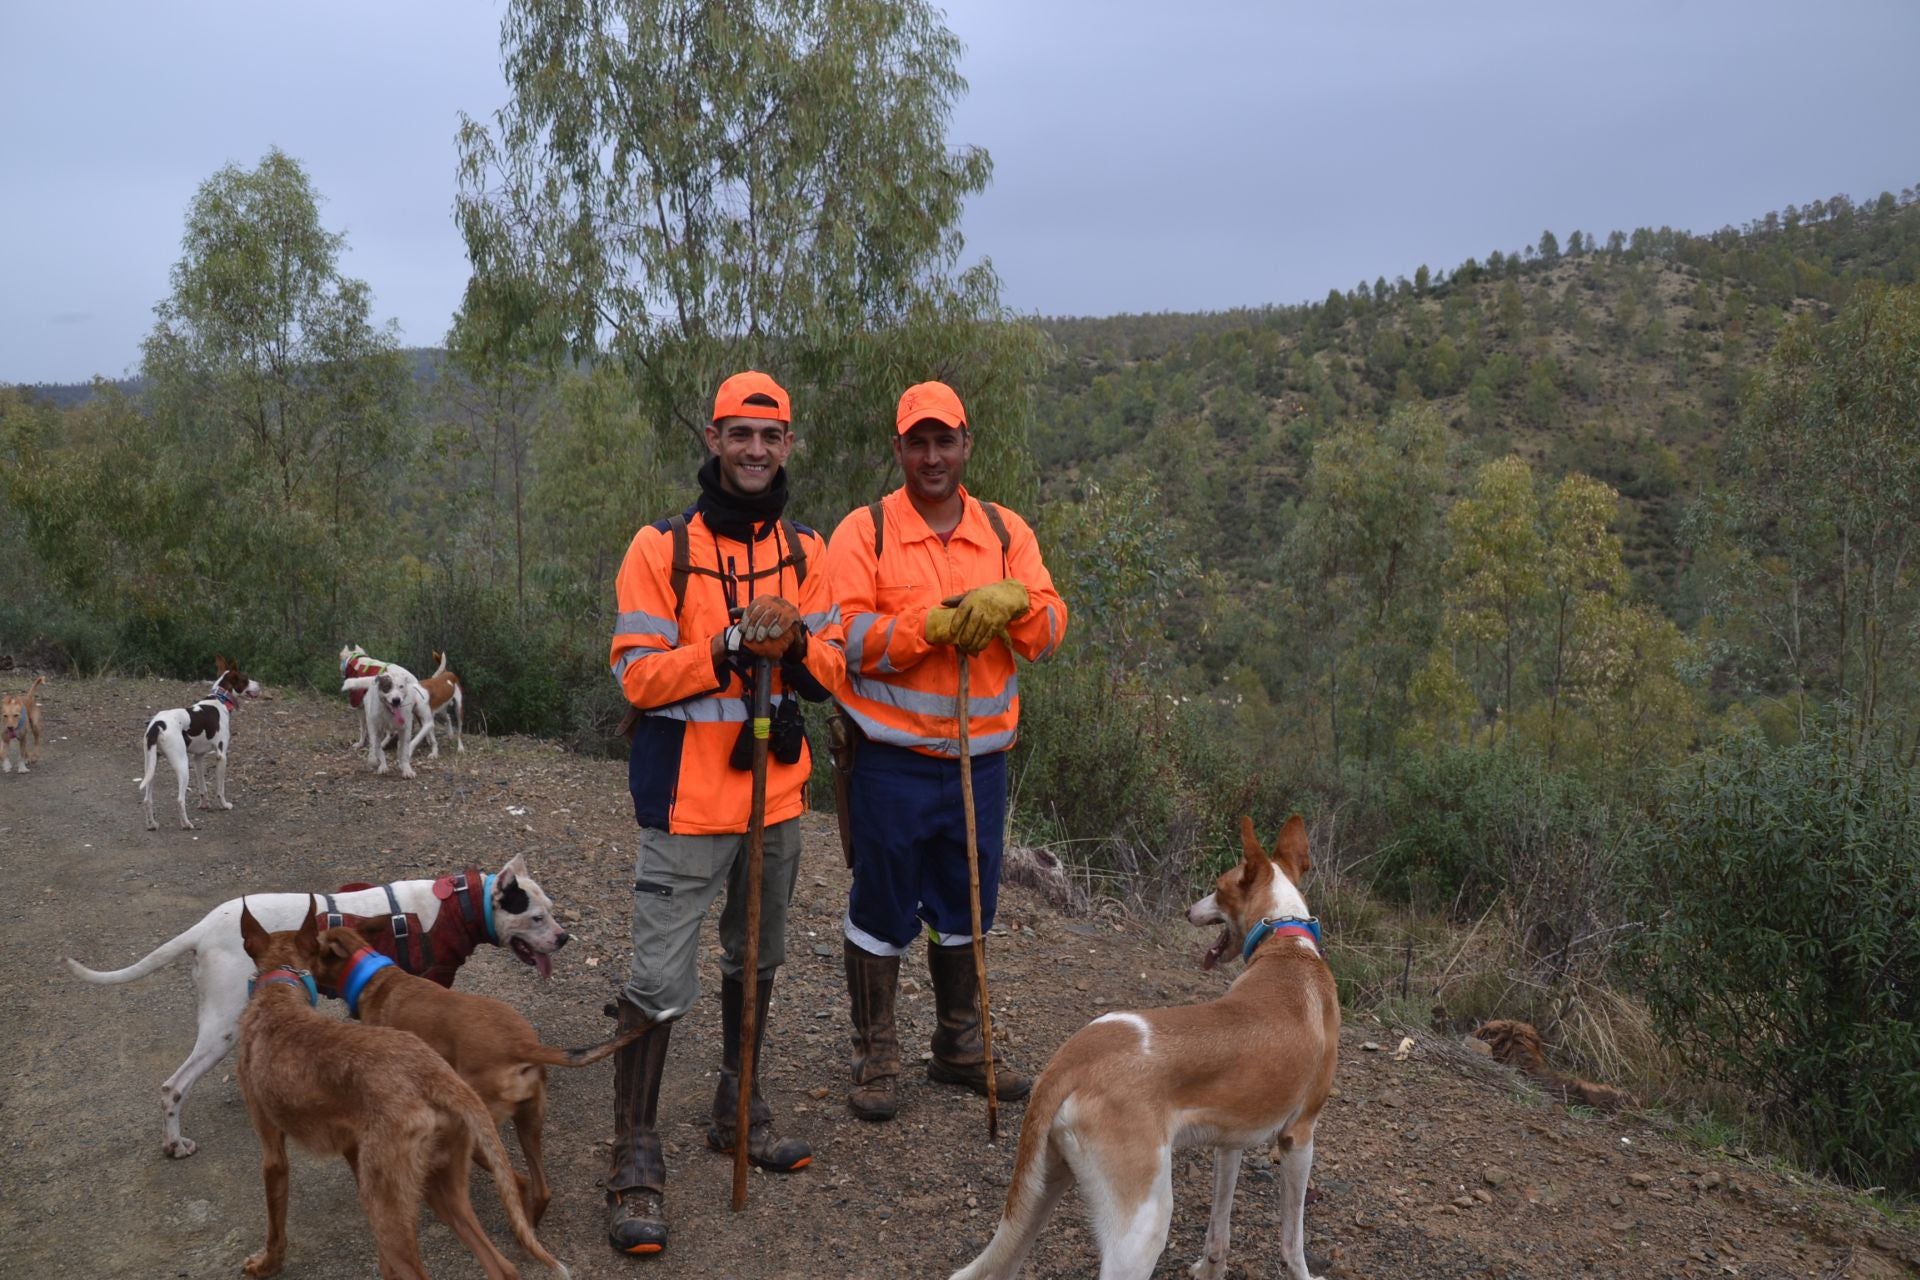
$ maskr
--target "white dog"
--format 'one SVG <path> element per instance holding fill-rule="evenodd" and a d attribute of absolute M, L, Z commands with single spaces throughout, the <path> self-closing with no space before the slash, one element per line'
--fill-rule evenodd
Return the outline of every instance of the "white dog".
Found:
<path fill-rule="evenodd" d="M 182 829 L 196 829 L 187 814 L 186 800 L 192 759 L 202 758 L 200 776 L 200 808 L 208 809 L 208 755 L 216 774 L 218 807 L 227 811 L 233 807 L 226 797 L 225 783 L 231 737 L 231 715 L 240 697 L 258 698 L 261 687 L 221 657 L 215 657 L 219 673 L 209 695 L 187 708 L 162 711 L 149 720 L 145 733 L 144 774 L 139 783 L 148 831 L 158 829 L 153 809 L 152 789 L 159 753 L 164 752 L 176 776 L 178 809 Z"/>
<path fill-rule="evenodd" d="M 390 666 L 379 675 L 355 677 L 342 681 L 342 692 L 367 691 L 363 706 L 368 762 L 380 775 L 387 772 L 385 737 L 391 732 L 396 742 L 396 755 L 401 777 L 410 779 L 416 776 L 411 766 L 411 756 L 418 743 L 433 733 L 433 716 L 428 690 L 413 676 L 401 668 Z"/>
<path fill-rule="evenodd" d="M 359 677 L 375 676 L 388 671 L 396 672 L 407 679 L 413 679 L 412 674 L 400 665 L 371 657 L 360 645 L 346 645 L 339 652 L 340 673 L 343 681 Z M 375 718 L 365 710 L 366 693 L 363 687 L 350 694 L 350 705 L 361 714 L 360 732 L 351 749 L 358 750 L 366 745 L 369 730 Z"/>
<path fill-rule="evenodd" d="M 425 939 L 439 941 L 429 957 L 424 947 L 410 956 L 412 970 L 446 978 L 482 940 L 506 947 L 519 959 L 549 977 L 552 957 L 569 939 L 542 888 L 526 874 L 522 858 L 516 855 L 497 876 L 485 877 L 477 897 L 485 902 L 485 916 L 463 923 L 459 877 L 401 881 L 385 886 L 326 895 L 332 909 L 347 918 L 409 916 Z M 212 909 L 200 921 L 128 967 L 103 973 L 65 959 L 74 975 L 95 984 L 121 984 L 145 977 L 190 951 L 194 955 L 193 980 L 198 992 L 198 1034 L 192 1053 L 161 1086 L 165 1123 L 164 1152 L 177 1159 L 193 1155 L 198 1145 L 181 1133 L 184 1099 L 197 1081 L 226 1055 L 234 1043 L 238 1020 L 246 1006 L 255 966 L 245 950 L 239 927 L 243 898 L 234 898 Z M 313 901 L 307 893 L 246 894 L 245 905 L 270 933 L 299 928 Z"/>

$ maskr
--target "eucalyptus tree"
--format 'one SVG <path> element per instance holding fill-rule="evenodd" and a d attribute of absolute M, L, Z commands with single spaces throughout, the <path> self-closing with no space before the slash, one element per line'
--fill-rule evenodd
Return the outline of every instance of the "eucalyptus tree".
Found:
<path fill-rule="evenodd" d="M 882 491 L 893 401 L 909 383 L 940 377 L 960 391 L 976 427 L 975 486 L 1018 502 L 1030 493 L 1028 383 L 1037 371 L 1043 340 L 1004 308 L 990 263 L 960 266 L 962 204 L 988 185 L 992 162 L 982 149 L 949 146 L 946 127 L 965 84 L 957 69 L 960 43 L 923 0 L 511 0 L 501 28 L 509 102 L 487 122 L 463 119 L 456 214 L 474 268 L 473 291 L 517 341 L 557 358 L 615 361 L 631 380 L 641 414 L 658 430 L 696 444 L 715 383 L 740 367 L 764 367 L 791 389 L 807 482 L 799 495 L 823 517 Z"/>
<path fill-rule="evenodd" d="M 1722 580 L 1721 611 L 1753 638 L 1777 689 L 1842 699 L 1849 706 L 1860 750 L 1885 727 L 1909 763 L 1920 757 L 1920 573 L 1920 433 L 1920 288 L 1867 285 L 1841 314 L 1824 326 L 1805 316 L 1785 329 L 1725 448 L 1727 482 L 1717 512 L 1730 566 Z"/>
<path fill-rule="evenodd" d="M 336 606 L 346 561 L 385 509 L 378 500 L 409 425 L 411 381 L 392 326 L 375 327 L 368 286 L 337 269 L 345 236 L 323 228 L 317 194 L 299 162 L 274 148 L 252 170 L 228 165 L 201 185 L 188 208 L 181 258 L 172 269 L 171 295 L 156 306 L 156 322 L 142 350 L 154 415 L 181 483 L 181 500 L 199 512 L 198 573 L 217 584 L 232 585 L 246 575 L 249 602 L 273 613 L 296 642 L 308 624 L 316 597 Z"/>

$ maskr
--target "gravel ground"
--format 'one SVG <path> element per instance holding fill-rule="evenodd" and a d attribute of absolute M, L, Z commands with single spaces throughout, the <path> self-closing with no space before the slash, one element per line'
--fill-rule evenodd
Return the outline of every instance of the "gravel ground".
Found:
<path fill-rule="evenodd" d="M 185 963 L 126 987 L 88 987 L 64 972 L 63 954 L 105 969 L 127 964 L 240 891 L 327 889 L 347 881 L 425 877 L 523 854 L 576 932 L 549 981 L 491 948 L 467 962 L 460 985 L 513 1002 L 556 1044 L 590 1044 L 610 1029 L 600 1010 L 623 971 L 633 832 L 622 764 L 576 758 L 535 740 L 470 737 L 466 753 L 420 761 L 417 780 L 375 776 L 349 748 L 357 723 L 342 701 L 291 694 L 241 706 L 228 785 L 234 810 L 194 815 L 202 830 L 145 832 L 137 800 L 141 727 L 154 710 L 191 701 L 200 687 L 160 681 L 51 681 L 40 690 L 49 740 L 32 774 L 0 776 L 0 848 L 12 890 L 0 899 L 0 985 L 15 1047 L 0 1101 L 0 1277 L 232 1277 L 265 1230 L 257 1149 L 227 1060 L 189 1098 L 185 1125 L 201 1152 L 184 1162 L 162 1156 L 158 1087 L 193 1043 L 193 998 Z M 1577 1116 L 1459 1046 L 1419 1035 L 1407 1060 L 1393 1060 L 1401 1032 L 1350 1014 L 1335 1097 L 1322 1120 L 1308 1222 L 1310 1256 L 1330 1277 L 1605 1276 L 1893 1277 L 1920 1273 L 1920 1235 L 1790 1174 L 1704 1154 L 1668 1139 L 1646 1118 Z M 610 1065 L 553 1072 L 546 1150 L 556 1196 L 539 1234 L 577 1277 L 939 1277 L 966 1261 L 990 1235 L 1008 1179 L 1021 1106 L 1003 1109 L 1001 1144 L 987 1145 L 982 1101 L 909 1075 L 906 1108 L 894 1124 L 864 1125 L 846 1113 L 846 1003 L 837 930 L 847 886 L 830 820 L 814 814 L 768 1039 L 765 1086 L 784 1128 L 814 1143 L 814 1166 L 790 1178 L 755 1174 L 743 1213 L 728 1210 L 729 1160 L 706 1152 L 703 1137 L 718 1055 L 717 971 L 709 934 L 701 1004 L 677 1027 L 661 1107 L 668 1148 L 671 1249 L 654 1260 L 623 1259 L 603 1244 L 600 1187 L 610 1123 Z M 991 985 L 1011 1054 L 1031 1069 L 1084 1021 L 1104 1010 L 1210 999 L 1232 978 L 1194 966 L 1201 940 L 1185 925 L 1058 915 L 1032 894 L 1010 889 L 992 946 Z M 294 1154 L 286 1277 L 336 1280 L 373 1274 L 372 1246 L 345 1166 Z M 1277 1275 L 1275 1182 L 1257 1153 L 1239 1185 L 1232 1276 Z M 1154 1275 L 1180 1277 L 1200 1250 L 1210 1193 L 1210 1157 L 1195 1151 L 1177 1157 L 1173 1238 Z M 1091 1278 L 1099 1268 L 1072 1197 L 1035 1250 L 1027 1275 Z M 924 1047 L 934 1019 L 918 955 L 903 969 L 902 1022 L 910 1056 Z M 436 1219 L 422 1217 L 423 1254 L 435 1276 L 478 1276 L 478 1266 Z M 475 1188 L 482 1219 L 510 1257 L 518 1257 L 490 1187 Z"/>

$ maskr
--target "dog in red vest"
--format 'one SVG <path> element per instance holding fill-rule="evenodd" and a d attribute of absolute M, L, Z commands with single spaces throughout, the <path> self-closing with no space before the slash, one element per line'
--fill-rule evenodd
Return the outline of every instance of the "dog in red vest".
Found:
<path fill-rule="evenodd" d="M 320 927 L 374 919 L 386 920 L 390 956 L 404 968 L 450 987 L 461 964 L 484 942 L 502 947 L 546 977 L 551 975 L 551 956 L 570 940 L 545 892 L 528 874 L 518 854 L 499 873 L 485 876 L 473 870 L 432 880 L 410 880 L 319 895 Z M 214 908 L 198 922 L 131 965 L 115 971 L 96 971 L 67 958 L 66 964 L 77 977 L 95 984 L 120 984 L 143 978 L 191 951 L 198 998 L 198 1034 L 192 1053 L 162 1085 L 165 1131 L 163 1150 L 177 1159 L 193 1155 L 198 1145 L 181 1133 L 182 1109 L 189 1090 L 230 1050 L 255 966 L 245 951 L 240 929 L 242 899 L 236 897 Z M 246 906 L 270 933 L 300 928 L 311 901 L 307 893 L 247 894 Z"/>

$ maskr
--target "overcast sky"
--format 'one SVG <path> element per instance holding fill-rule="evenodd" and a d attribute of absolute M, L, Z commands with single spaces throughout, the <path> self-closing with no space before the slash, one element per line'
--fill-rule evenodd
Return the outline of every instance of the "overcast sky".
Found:
<path fill-rule="evenodd" d="M 965 0 L 947 8 L 972 90 L 957 112 L 950 140 L 988 148 L 996 181 L 967 212 L 968 257 L 991 257 L 1016 308 L 1047 315 L 1218 308 L 1323 297 L 1328 289 L 1527 245 L 1539 235 L 1663 224 L 1703 231 L 1843 191 L 1861 200 L 1920 182 L 1920 3 L 1389 4 L 1098 0 Z M 457 113 L 485 116 L 502 104 L 497 0 L 32 3 L 2 0 L 0 17 L 0 381 L 67 381 L 132 372 L 178 253 L 185 210 L 197 186 L 228 162 L 251 167 L 274 145 L 301 161 L 323 199 L 322 222 L 349 237 L 343 270 L 371 284 L 377 317 L 397 319 L 407 344 L 437 345 L 459 300 L 467 267 L 451 218 Z"/>

